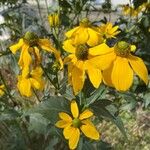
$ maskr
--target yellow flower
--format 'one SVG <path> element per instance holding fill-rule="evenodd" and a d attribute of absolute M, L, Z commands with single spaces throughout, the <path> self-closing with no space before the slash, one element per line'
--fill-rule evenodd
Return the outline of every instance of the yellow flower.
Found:
<path fill-rule="evenodd" d="M 98 27 L 100 28 L 98 28 L 100 33 L 104 39 L 113 38 L 117 37 L 115 36 L 117 35 L 121 32 L 119 31 L 118 30 L 119 27 L 118 26 L 114 26 L 114 28 L 111 22 L 107 22 L 106 24 L 103 24 Z"/>
<path fill-rule="evenodd" d="M 68 74 L 69 82 L 73 87 L 74 93 L 77 94 L 83 88 L 86 72 L 91 82 L 95 88 L 98 88 L 102 80 L 102 77 L 101 70 L 106 69 L 110 64 L 114 58 L 112 53 L 112 49 L 110 48 L 104 43 L 94 47 L 90 48 L 85 44 L 82 44 L 74 46 L 72 45 L 71 40 L 65 40 L 64 43 L 63 47 L 67 52 L 71 53 L 73 54 L 71 54 L 65 58 L 65 64 L 67 61 L 68 65 Z"/>
<path fill-rule="evenodd" d="M 48 15 L 48 20 L 51 28 L 52 27 L 58 27 L 60 24 L 59 13 L 56 13 Z"/>
<path fill-rule="evenodd" d="M 128 5 L 124 5 L 122 6 L 124 15 L 128 15 L 132 17 L 137 17 L 139 14 L 140 13 L 145 11 L 146 9 L 146 7 L 147 9 L 149 5 L 147 4 L 149 3 L 143 3 L 143 4 L 136 8 L 136 9 L 133 7 Z"/>
<path fill-rule="evenodd" d="M 86 19 L 83 19 L 80 23 L 80 25 L 72 29 L 65 34 L 67 38 L 71 38 L 73 40 L 73 44 L 82 44 L 86 43 L 90 46 L 95 46 L 103 42 L 103 39 L 99 33 L 96 27 L 92 26 L 90 21 L 89 20 L 85 18 Z"/>
<path fill-rule="evenodd" d="M 18 78 L 18 82 L 17 86 L 21 94 L 21 95 L 29 97 L 32 96 L 32 90 L 36 89 L 37 90 L 43 90 L 44 88 L 44 81 L 42 80 L 42 76 L 43 72 L 41 68 L 39 67 L 37 67 L 30 72 L 29 73 L 29 68 L 27 67 L 25 67 L 22 72 L 22 75 L 19 75 Z"/>
<path fill-rule="evenodd" d="M 56 126 L 59 128 L 64 128 L 63 133 L 65 139 L 69 140 L 69 148 L 71 149 L 75 149 L 77 147 L 80 136 L 80 132 L 81 132 L 86 136 L 91 139 L 98 140 L 99 140 L 100 136 L 98 131 L 96 129 L 92 122 L 88 119 L 90 118 L 94 115 L 93 114 L 89 109 L 84 110 L 79 116 L 79 110 L 77 104 L 75 100 L 74 99 L 71 103 L 71 109 L 72 117 L 66 113 L 63 112 L 59 113 L 60 120 L 56 123 Z"/>
<path fill-rule="evenodd" d="M 4 95 L 4 91 L 5 87 L 2 83 L 2 85 L 0 85 L 0 96 L 3 96 Z"/>
<path fill-rule="evenodd" d="M 124 41 L 119 41 L 114 47 L 113 55 L 116 57 L 112 64 L 111 64 L 109 68 L 103 71 L 103 79 L 106 84 L 115 88 L 120 91 L 124 91 L 128 90 L 131 86 L 133 81 L 133 77 L 134 73 L 138 75 L 145 83 L 146 85 L 148 82 L 148 72 L 146 67 L 142 59 L 136 56 L 134 56 L 130 53 L 133 51 L 135 51 L 135 47 Z"/>
<path fill-rule="evenodd" d="M 18 63 L 21 68 L 22 69 L 27 66 L 29 67 L 32 62 L 32 55 L 34 58 L 35 62 L 39 64 L 41 59 L 39 48 L 41 51 L 41 49 L 45 50 L 49 52 L 53 52 L 56 58 L 60 63 L 62 69 L 63 64 L 61 59 L 59 51 L 56 50 L 52 45 L 48 39 L 39 39 L 37 35 L 35 33 L 31 32 L 27 32 L 24 37 L 20 39 L 18 43 L 11 46 L 10 45 L 10 49 L 14 55 L 18 50 L 22 49 L 21 50 L 20 58 Z"/>

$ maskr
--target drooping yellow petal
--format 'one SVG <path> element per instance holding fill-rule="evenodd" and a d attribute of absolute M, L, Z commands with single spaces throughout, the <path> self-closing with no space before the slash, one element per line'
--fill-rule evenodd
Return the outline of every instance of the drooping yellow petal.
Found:
<path fill-rule="evenodd" d="M 76 49 L 72 44 L 72 40 L 70 39 L 63 42 L 63 49 L 68 52 L 71 53 L 75 53 L 75 49 Z"/>
<path fill-rule="evenodd" d="M 87 73 L 91 82 L 95 88 L 98 88 L 102 80 L 102 77 L 101 70 L 96 68 L 97 67 L 92 66 L 89 62 L 88 64 L 88 60 L 85 65 L 86 70 L 87 68 Z"/>
<path fill-rule="evenodd" d="M 97 55 L 101 55 L 109 53 L 113 51 L 113 48 L 111 48 L 104 43 L 102 44 L 101 44 L 97 46 L 90 48 L 89 49 L 89 55 L 96 56 Z"/>
<path fill-rule="evenodd" d="M 91 122 L 87 120 L 84 120 L 82 121 L 83 125 L 82 124 L 80 128 L 81 130 L 85 135 L 86 136 L 89 138 L 96 140 L 99 140 L 100 136 L 98 131 L 97 131 L 95 127 L 92 123 L 93 122 Z"/>
<path fill-rule="evenodd" d="M 108 69 L 104 70 L 103 70 L 102 74 L 103 78 L 103 82 L 107 85 L 111 87 L 114 87 L 114 85 L 113 85 L 111 76 L 113 67 L 113 62 Z"/>
<path fill-rule="evenodd" d="M 85 78 L 85 76 L 84 78 L 85 74 L 84 65 L 82 61 L 77 61 L 75 65 L 73 66 L 71 74 L 72 80 L 72 84 L 75 95 L 78 94 L 79 90 L 80 92 L 83 87 Z"/>
<path fill-rule="evenodd" d="M 74 118 L 78 118 L 79 114 L 79 111 L 78 106 L 75 100 L 74 99 L 71 103 L 71 111 Z"/>
<path fill-rule="evenodd" d="M 64 120 L 60 120 L 56 122 L 55 126 L 59 128 L 65 128 L 71 123 L 69 122 Z"/>
<path fill-rule="evenodd" d="M 31 84 L 29 79 L 23 79 L 22 77 L 18 77 L 19 81 L 18 79 L 18 83 L 17 86 L 21 94 L 21 95 L 29 97 L 32 96 Z"/>
<path fill-rule="evenodd" d="M 72 29 L 65 33 L 65 35 L 67 38 L 71 38 L 72 35 L 73 37 L 73 35 L 79 28 L 80 27 L 76 27 Z"/>
<path fill-rule="evenodd" d="M 100 69 L 101 70 L 107 69 L 115 59 L 116 58 L 116 54 L 113 52 L 109 53 L 105 55 L 102 55 L 94 57 L 90 57 L 92 58 L 87 61 L 92 64 L 94 66 Z"/>
<path fill-rule="evenodd" d="M 59 117 L 63 120 L 68 121 L 72 121 L 72 119 L 67 113 L 61 112 L 60 114 L 59 112 Z"/>
<path fill-rule="evenodd" d="M 79 118 L 81 120 L 89 118 L 94 115 L 93 114 L 89 109 L 84 110 L 80 115 Z"/>
<path fill-rule="evenodd" d="M 146 85 L 148 82 L 148 72 L 146 67 L 142 59 L 138 57 L 131 55 L 130 55 L 128 59 L 130 63 L 130 64 L 134 71 L 145 83 Z"/>
<path fill-rule="evenodd" d="M 74 39 L 73 40 L 73 44 L 76 45 L 84 44 L 88 41 L 89 37 L 88 31 L 87 28 L 82 27 L 81 26 L 79 30 L 77 34 L 76 32 Z"/>
<path fill-rule="evenodd" d="M 33 78 L 28 79 L 30 80 L 31 84 L 32 87 L 38 90 L 42 87 L 41 86 L 39 82 L 35 79 Z"/>
<path fill-rule="evenodd" d="M 78 128 L 75 128 L 75 129 L 72 136 L 69 138 L 69 148 L 73 150 L 74 149 L 77 147 L 79 140 L 80 136 L 80 132 Z"/>
<path fill-rule="evenodd" d="M 112 77 L 111 75 L 113 85 L 114 85 L 117 90 L 124 91 L 128 90 L 132 84 L 133 80 L 133 71 L 128 62 L 127 58 L 125 58 L 117 56 L 116 61 L 115 59 L 114 64 L 112 72 Z"/>
<path fill-rule="evenodd" d="M 35 69 L 31 71 L 31 74 L 33 78 L 40 78 L 42 76 L 43 72 L 42 68 L 40 67 L 36 67 Z"/>
<path fill-rule="evenodd" d="M 32 59 L 28 51 L 29 49 L 29 45 L 27 44 L 23 44 L 20 56 L 18 63 L 21 68 L 21 69 L 25 66 L 29 66 L 29 65 L 32 61 Z"/>
<path fill-rule="evenodd" d="M 47 39 L 39 39 L 38 41 L 38 45 L 44 50 L 48 51 L 49 52 L 53 52 L 52 47 L 52 46 L 51 42 Z"/>
<path fill-rule="evenodd" d="M 63 136 L 64 134 L 65 139 L 67 139 L 71 138 L 74 134 L 75 128 L 70 125 L 72 124 L 68 124 L 64 129 L 63 132 Z"/>
<path fill-rule="evenodd" d="M 89 40 L 88 38 L 87 44 L 90 46 L 95 46 L 99 44 L 101 41 L 102 43 L 102 38 L 100 36 L 98 32 L 90 28 L 88 28 L 88 31 L 87 29 L 89 36 Z"/>
<path fill-rule="evenodd" d="M 17 50 L 18 50 L 22 47 L 24 43 L 22 38 L 21 38 L 18 43 L 15 44 L 9 47 L 13 54 L 15 54 Z"/>
<path fill-rule="evenodd" d="M 36 47 L 34 47 L 35 54 L 35 58 L 38 64 L 40 64 L 41 60 L 40 50 Z"/>

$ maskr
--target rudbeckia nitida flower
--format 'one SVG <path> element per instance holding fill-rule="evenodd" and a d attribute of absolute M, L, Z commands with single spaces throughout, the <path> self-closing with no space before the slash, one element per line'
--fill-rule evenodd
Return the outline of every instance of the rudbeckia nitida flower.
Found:
<path fill-rule="evenodd" d="M 103 39 L 95 26 L 92 25 L 90 21 L 87 18 L 83 19 L 80 23 L 80 25 L 70 30 L 65 34 L 68 39 L 70 39 L 71 37 L 73 44 L 77 45 L 86 43 L 90 46 L 95 46 L 103 42 Z"/>
<path fill-rule="evenodd" d="M 63 47 L 67 52 L 72 53 L 66 57 L 64 62 L 68 64 L 68 75 L 69 83 L 73 86 L 73 90 L 75 94 L 79 94 L 77 93 L 83 88 L 84 82 L 86 76 L 85 75 L 87 74 L 91 82 L 95 88 L 98 88 L 102 80 L 102 77 L 101 70 L 103 70 L 107 68 L 113 60 L 114 58 L 114 56 L 112 52 L 112 49 L 108 47 L 105 43 L 99 45 L 91 48 L 89 48 L 87 44 L 83 44 L 77 45 L 75 46 L 71 44 L 72 40 L 67 40 L 62 44 L 64 44 Z"/>
<path fill-rule="evenodd" d="M 17 86 L 21 94 L 22 95 L 28 97 L 32 96 L 33 92 L 33 90 L 43 90 L 44 88 L 44 80 L 42 78 L 43 70 L 39 67 L 37 67 L 30 72 L 29 73 L 29 68 L 27 67 L 25 67 L 22 72 L 22 74 L 18 76 L 18 81 Z"/>
<path fill-rule="evenodd" d="M 148 72 L 146 67 L 142 59 L 138 57 L 131 54 L 132 51 L 135 51 L 136 47 L 124 41 L 119 41 L 114 47 L 113 55 L 116 57 L 112 64 L 111 64 L 109 68 L 103 71 L 103 78 L 105 83 L 110 86 L 114 87 L 118 90 L 120 91 L 124 91 L 128 90 L 131 86 L 133 81 L 133 78 L 134 74 L 138 75 L 145 83 L 146 85 L 148 82 Z"/>
<path fill-rule="evenodd" d="M 114 26 L 114 28 L 111 22 L 107 22 L 106 24 L 103 24 L 98 27 L 98 29 L 101 35 L 104 39 L 113 38 L 117 37 L 115 36 L 117 35 L 121 32 L 119 31 L 118 30 L 119 27 L 118 26 Z"/>
<path fill-rule="evenodd" d="M 63 63 L 62 65 L 62 60 L 61 60 L 59 51 L 56 50 L 52 45 L 48 39 L 39 39 L 37 35 L 35 33 L 31 32 L 26 32 L 25 36 L 24 37 L 20 39 L 18 43 L 11 46 L 10 45 L 10 49 L 14 55 L 18 50 L 21 50 L 20 58 L 18 63 L 22 70 L 25 66 L 30 66 L 33 60 L 32 57 L 34 57 L 35 64 L 39 64 L 41 60 L 40 51 L 42 49 L 47 51 L 50 52 L 54 53 L 54 54 L 56 58 L 59 62 L 62 69 Z"/>
<path fill-rule="evenodd" d="M 3 96 L 4 95 L 4 91 L 5 87 L 2 83 L 2 85 L 0 85 L 0 96 Z"/>
<path fill-rule="evenodd" d="M 65 139 L 69 140 L 69 147 L 70 149 L 74 149 L 77 147 L 79 140 L 81 132 L 82 133 L 87 137 L 94 140 L 99 140 L 100 136 L 98 131 L 96 129 L 94 125 L 90 120 L 90 119 L 93 115 L 93 113 L 88 109 L 84 110 L 81 114 L 79 114 L 79 110 L 77 104 L 75 100 L 74 99 L 71 103 L 71 110 L 72 116 L 71 116 L 64 112 L 60 112 L 59 114 L 60 120 L 56 123 L 56 127 L 60 128 L 64 128 L 63 130 L 63 134 L 65 138 Z"/>

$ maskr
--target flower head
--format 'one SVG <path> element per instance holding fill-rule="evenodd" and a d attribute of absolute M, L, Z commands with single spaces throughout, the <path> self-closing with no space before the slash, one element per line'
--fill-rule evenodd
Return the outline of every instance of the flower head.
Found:
<path fill-rule="evenodd" d="M 42 78 L 43 71 L 42 70 L 40 67 L 37 67 L 30 72 L 28 67 L 25 67 L 22 72 L 22 75 L 19 75 L 18 78 L 18 82 L 17 86 L 21 94 L 21 95 L 29 97 L 32 96 L 32 91 L 36 89 L 37 90 L 43 90 L 44 86 L 44 82 Z"/>
<path fill-rule="evenodd" d="M 56 58 L 60 63 L 61 66 L 63 66 L 62 61 L 60 57 L 60 53 L 54 48 L 48 39 L 39 39 L 37 35 L 35 33 L 31 32 L 26 32 L 26 33 L 23 38 L 20 39 L 18 43 L 11 46 L 10 45 L 10 49 L 14 55 L 18 50 L 22 49 L 21 50 L 20 58 L 18 63 L 21 68 L 22 69 L 27 66 L 29 67 L 33 60 L 37 63 L 39 64 L 41 60 L 40 51 L 42 49 L 43 49 L 49 52 L 53 52 Z M 34 57 L 34 59 L 31 58 Z"/>
<path fill-rule="evenodd" d="M 106 24 L 103 24 L 98 27 L 100 33 L 104 39 L 113 38 L 115 38 L 117 34 L 118 35 L 120 32 L 121 31 L 118 31 L 119 26 L 118 28 L 118 26 L 114 26 L 114 28 L 111 22 L 107 22 Z"/>
<path fill-rule="evenodd" d="M 0 85 L 0 96 L 3 96 L 4 95 L 4 91 L 5 87 L 2 83 L 2 85 Z"/>
<path fill-rule="evenodd" d="M 84 19 L 80 22 L 80 25 L 70 30 L 65 34 L 67 38 L 71 38 L 74 45 L 79 44 L 77 45 L 82 44 L 86 43 L 90 46 L 95 46 L 103 42 L 103 39 L 99 33 L 96 27 L 92 25 L 90 21 L 86 18 Z"/>
<path fill-rule="evenodd" d="M 95 88 L 98 88 L 102 80 L 102 77 L 101 70 L 106 69 L 110 64 L 114 58 L 112 53 L 112 49 L 108 47 L 105 43 L 99 45 L 91 48 L 85 43 L 85 44 L 74 45 L 72 44 L 72 40 L 65 40 L 64 43 L 63 47 L 66 51 L 71 53 L 70 55 L 65 58 L 65 62 L 69 63 L 68 64 L 68 72 L 69 82 L 73 87 L 74 93 L 77 94 L 83 88 L 84 82 L 86 76 L 85 75 L 87 74 L 91 82 Z"/>
<path fill-rule="evenodd" d="M 72 116 L 68 115 L 67 113 L 61 112 L 59 114 L 60 120 L 56 124 L 57 127 L 60 128 L 64 128 L 63 133 L 65 139 L 69 140 L 69 148 L 71 149 L 75 149 L 77 147 L 81 132 L 87 137 L 91 139 L 98 140 L 99 140 L 100 136 L 98 131 L 96 129 L 92 122 L 91 123 L 90 119 L 93 115 L 93 113 L 88 109 L 84 110 L 81 114 L 79 114 L 79 110 L 77 104 L 75 100 L 74 99 L 71 103 L 71 110 Z"/>
<path fill-rule="evenodd" d="M 136 48 L 134 45 L 130 45 L 130 44 L 124 41 L 119 41 L 114 47 L 114 51 L 112 52 L 116 58 L 115 58 L 113 62 L 108 69 L 104 70 L 103 73 L 103 79 L 106 84 L 115 88 L 120 91 L 124 91 L 128 90 L 131 86 L 133 81 L 133 77 L 134 73 L 138 75 L 145 83 L 146 85 L 148 82 L 148 72 L 146 67 L 142 59 L 136 56 L 134 56 L 130 53 L 133 52 L 134 52 Z"/>

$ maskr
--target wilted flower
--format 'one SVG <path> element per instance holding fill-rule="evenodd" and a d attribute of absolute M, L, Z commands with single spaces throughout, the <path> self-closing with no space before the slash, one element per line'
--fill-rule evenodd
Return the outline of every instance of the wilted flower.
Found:
<path fill-rule="evenodd" d="M 37 67 L 30 72 L 28 67 L 25 67 L 23 70 L 22 74 L 18 76 L 18 82 L 17 86 L 21 94 L 21 95 L 29 97 L 32 96 L 33 92 L 33 90 L 43 90 L 44 88 L 44 82 L 42 78 L 43 71 L 42 70 L 40 67 Z"/>

